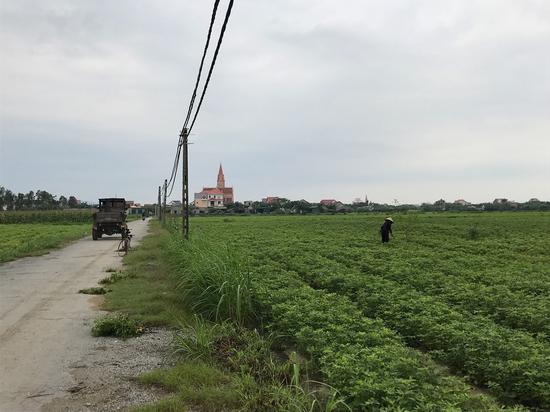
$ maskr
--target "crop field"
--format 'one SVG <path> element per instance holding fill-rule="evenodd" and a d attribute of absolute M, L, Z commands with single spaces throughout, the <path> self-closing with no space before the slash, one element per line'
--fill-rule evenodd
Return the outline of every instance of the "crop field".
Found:
<path fill-rule="evenodd" d="M 71 241 L 82 237 L 90 233 L 91 219 L 91 211 L 47 211 L 25 212 L 0 212 L 0 263 L 26 256 L 37 255 L 44 253 L 51 249 L 62 246 Z"/>
<path fill-rule="evenodd" d="M 73 224 L 69 225 L 57 224 L 2 224 L 0 227 L 0 262 L 4 262 L 26 256 L 38 255 L 44 253 L 49 250 L 65 245 L 67 242 L 78 239 L 90 233 L 90 224 Z"/>
<path fill-rule="evenodd" d="M 11 224 L 34 223 L 57 223 L 64 224 L 87 223 L 91 223 L 92 219 L 92 209 L 74 209 L 72 210 L 23 211 L 18 211 L 0 212 L 0 224 Z"/>
<path fill-rule="evenodd" d="M 380 215 L 218 217 L 191 219 L 192 244 L 205 244 L 211 253 L 238 255 L 252 281 L 251 300 L 255 319 L 269 331 L 286 337 L 287 343 L 308 356 L 321 374 L 321 379 L 341 392 L 352 410 L 497 410 L 502 407 L 514 409 L 550 410 L 550 212 L 522 213 L 405 214 L 393 216 L 395 237 L 387 244 L 381 244 L 378 231 L 384 217 Z M 193 265 L 188 255 L 182 257 L 181 264 Z"/>

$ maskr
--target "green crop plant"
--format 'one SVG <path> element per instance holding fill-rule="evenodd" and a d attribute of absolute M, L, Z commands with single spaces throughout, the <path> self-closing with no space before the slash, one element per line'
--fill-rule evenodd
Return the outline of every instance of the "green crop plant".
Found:
<path fill-rule="evenodd" d="M 0 263 L 21 257 L 39 255 L 47 252 L 52 249 L 58 248 L 65 245 L 71 241 L 81 238 L 89 233 L 90 227 L 88 224 L 51 224 L 35 223 L 33 224 L 0 224 Z"/>
<path fill-rule="evenodd" d="M 550 257 L 550 213 L 450 213 L 395 215 L 394 237 L 387 246 L 380 243 L 378 231 L 383 216 L 377 214 L 337 216 L 283 216 L 233 217 L 230 225 L 220 217 L 193 219 L 194 233 L 192 243 L 202 242 L 207 253 L 218 253 L 225 248 L 248 264 L 250 281 L 250 300 L 253 304 L 254 320 L 270 332 L 284 337 L 281 344 L 306 355 L 323 380 L 338 390 L 353 410 L 442 410 L 489 411 L 505 409 L 516 410 L 545 410 L 550 408 Z M 175 251 L 177 269 L 182 272 L 187 260 Z M 471 227 L 479 228 L 474 242 L 468 231 Z"/>
<path fill-rule="evenodd" d="M 82 210 L 63 210 L 41 211 L 9 211 L 0 212 L 0 224 L 29 224 L 38 223 L 73 224 L 92 223 L 92 209 L 84 209 Z"/>

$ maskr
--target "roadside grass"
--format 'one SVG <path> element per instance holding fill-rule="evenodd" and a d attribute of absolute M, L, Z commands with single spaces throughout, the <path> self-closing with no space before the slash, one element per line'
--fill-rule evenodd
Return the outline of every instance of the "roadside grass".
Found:
<path fill-rule="evenodd" d="M 112 284 L 122 279 L 130 277 L 126 272 L 120 271 L 111 271 L 107 270 L 106 272 L 111 274 L 106 277 L 102 279 L 97 283 L 101 284 Z"/>
<path fill-rule="evenodd" d="M 137 336 L 143 332 L 143 326 L 142 326 L 134 320 L 128 317 L 128 315 L 121 313 L 114 314 L 109 314 L 96 319 L 94 322 L 92 329 L 92 335 L 97 337 L 100 336 L 109 336 L 118 337 L 124 339 L 131 337 Z"/>
<path fill-rule="evenodd" d="M 309 411 L 345 411 L 350 410 L 333 388 L 308 379 L 306 361 L 292 352 L 289 356 L 274 351 L 272 339 L 263 337 L 257 331 L 241 327 L 232 322 L 213 323 L 196 316 L 190 323 L 181 325 L 174 338 L 174 352 L 180 359 L 174 368 L 158 369 L 141 375 L 137 380 L 143 384 L 158 386 L 175 394 L 154 404 L 131 409 L 136 412 L 184 411 L 191 410 L 220 411 Z"/>
<path fill-rule="evenodd" d="M 183 411 L 193 410 L 216 411 L 242 410 L 251 411 L 325 411 L 348 410 L 336 391 L 331 388 L 309 383 L 307 372 L 308 368 L 302 357 L 276 352 L 271 336 L 265 337 L 254 329 L 244 327 L 249 324 L 251 311 L 246 270 L 242 263 L 226 252 L 216 256 L 209 254 L 202 248 L 189 249 L 179 257 L 175 252 L 182 245 L 155 220 L 149 223 L 150 232 L 136 249 L 125 257 L 123 270 L 108 269 L 109 275 L 102 283 L 112 289 L 106 294 L 104 309 L 116 312 L 98 320 L 94 326 L 95 334 L 129 337 L 128 331 L 137 331 L 140 327 L 155 326 L 166 326 L 174 329 L 172 349 L 175 366 L 151 371 L 138 377 L 138 382 L 163 388 L 172 394 L 151 405 L 142 405 L 131 410 L 138 412 Z M 209 270 L 220 270 L 232 279 L 227 283 L 221 281 L 222 276 L 209 277 L 207 282 L 201 279 L 201 274 L 207 274 Z M 194 305 L 188 302 L 198 297 L 194 293 L 202 294 L 202 304 Z M 206 270 L 201 269 L 201 263 L 213 262 Z M 187 264 L 191 269 L 177 272 Z M 189 258 L 195 261 L 191 266 Z M 184 275 L 190 281 L 183 281 Z"/>
<path fill-rule="evenodd" d="M 108 270 L 109 276 L 100 281 L 100 284 L 108 285 L 111 290 L 107 295 L 103 308 L 110 311 L 121 311 L 145 326 L 163 326 L 174 327 L 178 325 L 175 319 L 184 319 L 189 315 L 183 308 L 180 294 L 177 290 L 176 280 L 171 277 L 169 267 L 165 259 L 165 249 L 168 235 L 155 220 L 149 223 L 150 232 L 142 241 L 140 245 L 132 250 L 124 259 L 125 266 L 122 271 L 110 268 Z"/>
<path fill-rule="evenodd" d="M 90 232 L 90 224 L 64 224 L 28 223 L 26 224 L 0 224 L 0 263 L 28 256 L 36 256 L 44 254 L 53 249 L 61 248 L 71 242 L 89 234 Z"/>
<path fill-rule="evenodd" d="M 178 237 L 172 237 L 168 247 L 173 274 L 178 280 L 178 286 L 187 307 L 191 312 L 196 312 L 211 320 L 218 321 L 230 320 L 241 326 L 252 325 L 255 319 L 252 307 L 250 266 L 240 255 L 233 252 L 228 245 L 218 245 L 214 247 L 209 243 L 198 240 L 185 241 Z"/>
<path fill-rule="evenodd" d="M 207 411 L 236 409 L 240 404 L 240 398 L 234 376 L 223 371 L 217 367 L 202 361 L 188 361 L 178 363 L 175 367 L 168 369 L 159 369 L 142 375 L 137 379 L 141 384 L 158 386 L 175 393 L 153 405 L 146 405 L 132 409 L 139 412 L 182 411 L 194 410 L 197 406 Z M 195 408 L 189 408 L 192 404 Z"/>

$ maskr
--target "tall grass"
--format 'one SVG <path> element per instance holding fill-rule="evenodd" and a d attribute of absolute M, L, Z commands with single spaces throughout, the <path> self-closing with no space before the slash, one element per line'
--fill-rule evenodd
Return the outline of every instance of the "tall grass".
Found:
<path fill-rule="evenodd" d="M 251 277 L 248 263 L 239 255 L 227 246 L 203 239 L 195 239 L 191 241 L 183 241 L 174 236 L 169 246 L 174 270 L 184 302 L 192 311 L 200 314 L 208 319 L 216 321 L 224 321 L 229 320 L 241 325 L 246 325 L 252 320 Z"/>

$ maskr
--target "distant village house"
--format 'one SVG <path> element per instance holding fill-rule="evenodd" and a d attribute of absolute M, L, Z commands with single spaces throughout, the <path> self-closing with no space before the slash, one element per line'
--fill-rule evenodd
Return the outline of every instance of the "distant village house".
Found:
<path fill-rule="evenodd" d="M 216 187 L 203 187 L 202 191 L 194 194 L 194 206 L 199 209 L 218 208 L 224 208 L 228 205 L 234 203 L 234 196 L 233 187 L 225 187 L 225 179 L 222 166 L 220 163 L 217 179 L 217 183 Z"/>
<path fill-rule="evenodd" d="M 280 200 L 280 198 L 278 197 L 271 197 L 269 196 L 265 198 L 262 198 L 262 203 L 269 204 L 274 204 L 279 202 Z"/>

